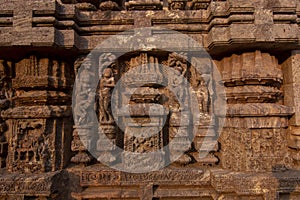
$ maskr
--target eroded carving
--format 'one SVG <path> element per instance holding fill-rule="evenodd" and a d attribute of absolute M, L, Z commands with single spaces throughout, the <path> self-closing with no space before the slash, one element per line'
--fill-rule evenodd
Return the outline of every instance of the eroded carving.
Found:
<path fill-rule="evenodd" d="M 13 94 L 11 86 L 12 70 L 13 70 L 11 64 L 6 61 L 1 61 L 0 66 L 0 89 L 1 87 L 0 96 L 0 113 L 5 110 L 8 109 L 11 103 L 11 98 Z M 6 167 L 6 159 L 8 152 L 8 141 L 7 134 L 5 134 L 8 129 L 8 124 L 7 126 L 6 120 L 0 117 L 0 168 L 2 168 Z"/>
<path fill-rule="evenodd" d="M 169 9 L 172 10 L 185 10 L 187 5 L 188 0 L 168 0 L 169 5 Z"/>
<path fill-rule="evenodd" d="M 163 2 L 160 0 L 150 0 L 146 1 L 140 0 L 128 0 L 125 4 L 127 10 L 158 10 L 162 9 L 163 5 Z"/>
<path fill-rule="evenodd" d="M 101 124 L 108 123 L 112 123 L 113 121 L 113 117 L 111 111 L 111 97 L 112 89 L 114 88 L 115 84 L 115 82 L 113 72 L 111 68 L 105 68 L 103 72 L 103 75 L 101 79 L 100 80 L 99 94 L 100 98 L 99 100 L 99 104 L 98 104 L 100 109 L 99 112 L 99 121 Z"/>
<path fill-rule="evenodd" d="M 52 141 L 50 136 L 45 133 L 45 120 L 18 120 L 14 126 L 15 131 L 12 136 L 12 142 L 9 149 L 11 154 L 9 162 L 9 168 L 11 171 L 32 172 L 38 172 L 40 171 L 45 172 L 53 170 L 50 161 L 53 155 L 50 148 Z"/>
<path fill-rule="evenodd" d="M 102 0 L 100 4 L 99 5 L 100 10 L 104 10 L 102 11 L 109 10 L 118 10 L 120 9 L 118 3 L 117 3 L 118 1 L 117 0 L 113 1 L 109 0 L 108 1 L 106 0 Z"/>

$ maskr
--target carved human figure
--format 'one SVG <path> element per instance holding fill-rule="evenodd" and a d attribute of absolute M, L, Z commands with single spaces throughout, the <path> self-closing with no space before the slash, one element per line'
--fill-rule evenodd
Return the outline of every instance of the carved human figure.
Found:
<path fill-rule="evenodd" d="M 91 70 L 89 66 L 89 63 L 87 63 L 82 72 L 78 77 L 79 81 L 78 80 L 79 85 L 76 88 L 76 101 L 74 109 L 75 111 L 76 116 L 75 117 L 75 121 L 76 125 L 86 125 L 94 122 L 93 115 L 92 117 L 91 113 L 94 109 L 95 97 L 95 89 L 93 88 L 91 83 L 93 82 L 94 75 Z"/>
<path fill-rule="evenodd" d="M 172 76 L 169 81 L 169 85 L 170 85 L 175 95 L 182 106 L 183 106 L 185 102 L 186 92 L 186 85 L 185 76 L 187 68 L 184 59 L 178 55 L 174 54 L 171 54 L 169 58 L 169 66 L 173 69 L 174 69 Z"/>
<path fill-rule="evenodd" d="M 199 102 L 201 107 L 200 110 L 205 113 L 208 113 L 209 111 L 209 107 L 210 99 L 208 91 L 206 85 L 204 81 L 200 81 L 199 88 L 199 98 L 200 102 Z"/>
<path fill-rule="evenodd" d="M 184 89 L 180 86 L 183 84 L 184 78 L 182 72 L 182 71 L 179 67 L 176 71 L 175 69 L 173 76 L 174 75 L 171 81 L 171 86 L 173 87 L 175 94 L 179 100 L 182 100 L 184 95 Z"/>
<path fill-rule="evenodd" d="M 76 102 L 77 106 L 76 104 L 77 115 L 76 120 L 78 124 L 79 125 L 85 125 L 93 121 L 90 119 L 89 112 L 90 111 L 93 109 L 94 105 L 94 101 L 95 95 L 87 83 L 83 83 L 79 86 L 81 87 L 81 91 L 79 95 L 77 97 Z"/>
<path fill-rule="evenodd" d="M 111 68 L 105 68 L 103 72 L 103 73 L 102 77 L 100 81 L 99 94 L 100 99 L 99 100 L 99 108 L 100 110 L 99 115 L 99 119 L 100 123 L 109 123 L 113 122 L 113 119 L 111 111 L 111 105 L 110 101 L 111 101 L 112 90 L 115 85 L 115 82 L 113 72 Z"/>

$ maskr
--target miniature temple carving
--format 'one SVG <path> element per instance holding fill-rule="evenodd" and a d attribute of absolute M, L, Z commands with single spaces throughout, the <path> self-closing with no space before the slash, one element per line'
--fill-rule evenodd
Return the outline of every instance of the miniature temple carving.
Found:
<path fill-rule="evenodd" d="M 283 74 L 276 58 L 267 53 L 257 51 L 250 53 L 244 53 L 240 55 L 233 55 L 222 60 L 219 66 L 223 67 L 223 78 L 225 82 L 228 106 L 232 116 L 227 118 L 220 141 L 224 149 L 221 149 L 222 154 L 223 166 L 234 170 L 259 171 L 265 171 L 272 170 L 275 164 L 287 167 L 290 165 L 290 159 L 285 148 L 287 142 L 285 136 L 288 123 L 287 119 L 292 113 L 292 108 L 282 105 L 282 92 Z M 235 113 L 242 110 L 243 118 L 235 117 Z M 273 120 L 273 123 L 267 123 L 271 118 L 266 118 L 265 113 L 269 113 Z M 243 128 L 236 129 L 235 123 L 240 123 L 244 124 Z M 247 59 L 247 63 L 241 61 Z M 270 151 L 271 146 L 273 150 Z"/>
<path fill-rule="evenodd" d="M 70 107 L 62 104 L 70 102 L 70 96 L 63 90 L 70 89 L 72 75 L 69 72 L 69 67 L 67 62 L 51 58 L 37 56 L 32 54 L 12 64 L 12 71 L 10 76 L 12 80 L 8 88 L 2 87 L 14 107 L 11 107 L 2 112 L 2 117 L 7 120 L 8 128 L 6 133 L 6 137 L 8 141 L 7 169 L 14 172 L 35 173 L 54 171 L 61 169 L 65 166 L 69 158 L 54 151 L 59 149 L 59 145 L 70 138 L 70 123 L 67 118 L 71 115 Z M 62 137 L 55 137 L 58 133 Z"/>

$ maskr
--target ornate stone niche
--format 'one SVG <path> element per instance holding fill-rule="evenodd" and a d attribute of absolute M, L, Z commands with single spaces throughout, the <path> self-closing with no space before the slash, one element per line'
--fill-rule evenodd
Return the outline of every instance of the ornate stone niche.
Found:
<path fill-rule="evenodd" d="M 216 147 L 212 147 L 216 136 L 216 131 L 213 127 L 213 118 L 212 114 L 213 106 L 210 88 L 212 83 L 209 77 L 212 70 L 204 70 L 202 75 L 188 62 L 187 54 L 162 52 L 138 52 L 124 55 L 117 59 L 115 55 L 108 53 L 99 56 L 99 65 L 105 68 L 99 72 L 100 81 L 96 93 L 95 105 L 97 116 L 101 131 L 112 143 L 128 152 L 135 153 L 143 153 L 159 151 L 164 152 L 154 158 L 162 160 L 161 165 L 165 161 L 173 160 L 179 152 L 185 152 L 174 164 L 185 165 L 189 164 L 202 165 L 214 165 L 218 160 L 212 153 L 206 157 L 199 158 L 200 151 L 217 151 Z M 107 144 L 99 132 L 98 140 L 95 136 L 87 134 L 83 129 L 91 130 L 94 125 L 89 123 L 88 115 L 83 114 L 75 118 L 76 130 L 83 130 L 74 132 L 72 147 L 77 154 L 71 161 L 79 163 L 88 163 L 92 161 L 89 153 L 85 151 L 84 146 L 88 149 L 96 149 L 98 160 L 105 160 L 116 165 L 121 162 L 137 166 L 143 162 L 147 162 L 147 159 L 137 160 L 130 154 L 123 153 L 117 158 L 111 159 L 116 150 Z M 84 81 L 87 77 L 87 84 L 91 84 L 92 71 L 81 71 L 80 79 Z M 75 106 L 80 110 L 80 104 L 88 105 L 89 94 L 83 95 L 79 103 L 79 93 L 78 102 Z M 191 108 L 192 94 L 199 103 L 196 108 Z M 120 81 L 123 90 L 116 89 L 116 95 L 112 97 L 112 92 Z M 91 69 L 91 61 L 86 61 L 82 69 Z M 193 89 L 191 94 L 187 88 L 186 81 L 189 81 Z M 111 99 L 115 105 L 113 114 Z M 205 137 L 207 138 L 204 145 L 203 142 Z M 163 148 L 169 144 L 168 148 Z M 200 113 L 195 112 L 198 109 Z"/>

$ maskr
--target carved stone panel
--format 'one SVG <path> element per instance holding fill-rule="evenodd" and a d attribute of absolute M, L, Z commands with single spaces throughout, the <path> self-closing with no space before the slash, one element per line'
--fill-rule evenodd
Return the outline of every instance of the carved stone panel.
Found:
<path fill-rule="evenodd" d="M 69 159 L 68 150 L 63 151 L 62 148 L 71 147 L 67 144 L 70 142 L 70 125 L 66 119 L 50 119 L 44 118 L 42 119 L 10 119 L 9 124 L 10 128 L 9 133 L 10 142 L 8 148 L 8 162 L 7 166 L 9 171 L 28 173 L 36 173 L 54 171 L 61 169 L 67 164 Z M 59 149 L 64 153 L 60 153 Z"/>

